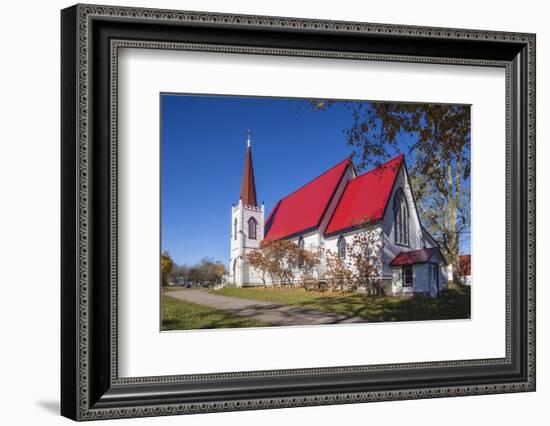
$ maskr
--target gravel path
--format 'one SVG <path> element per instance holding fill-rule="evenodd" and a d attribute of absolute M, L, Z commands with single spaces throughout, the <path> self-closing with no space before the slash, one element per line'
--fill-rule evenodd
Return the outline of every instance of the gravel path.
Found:
<path fill-rule="evenodd" d="M 204 290 L 192 289 L 177 291 L 171 291 L 164 294 L 184 301 L 223 310 L 233 314 L 252 317 L 256 319 L 270 324 L 279 326 L 300 325 L 339 324 L 352 323 L 364 323 L 368 321 L 361 317 L 355 317 L 286 305 L 276 304 L 268 302 L 211 294 Z"/>

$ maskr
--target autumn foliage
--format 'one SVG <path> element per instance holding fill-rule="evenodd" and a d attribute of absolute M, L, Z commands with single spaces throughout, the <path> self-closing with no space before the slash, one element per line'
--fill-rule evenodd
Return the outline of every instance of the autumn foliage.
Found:
<path fill-rule="evenodd" d="M 161 273 L 162 285 L 164 286 L 168 284 L 168 276 L 172 270 L 174 263 L 170 256 L 168 252 L 164 251 L 161 255 Z"/>
<path fill-rule="evenodd" d="M 318 253 L 300 247 L 292 241 L 284 240 L 264 240 L 260 248 L 247 254 L 247 261 L 257 272 L 265 286 L 268 281 L 274 285 L 286 286 L 292 286 L 298 283 L 305 284 L 308 279 L 314 280 L 314 270 L 319 264 L 320 258 Z"/>
<path fill-rule="evenodd" d="M 360 287 L 366 288 L 369 294 L 380 294 L 381 259 L 380 261 L 381 236 L 379 231 L 373 231 L 365 228 L 363 232 L 359 232 L 353 236 L 346 248 L 346 254 L 343 258 L 330 250 L 302 248 L 295 243 L 287 240 L 263 241 L 260 248 L 247 254 L 246 258 L 250 266 L 254 268 L 264 285 L 283 286 L 301 286 L 308 289 L 335 291 L 353 291 Z"/>

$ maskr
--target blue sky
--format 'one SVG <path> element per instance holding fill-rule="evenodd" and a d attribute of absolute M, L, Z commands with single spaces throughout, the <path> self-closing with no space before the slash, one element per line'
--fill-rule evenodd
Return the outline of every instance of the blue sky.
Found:
<path fill-rule="evenodd" d="M 162 140 L 161 177 L 161 231 L 162 249 L 168 251 L 177 264 L 193 264 L 205 256 L 228 263 L 229 257 L 232 203 L 238 203 L 248 128 L 252 129 L 252 150 L 258 202 L 265 202 L 266 216 L 277 201 L 351 154 L 351 147 L 347 145 L 344 130 L 352 126 L 351 113 L 340 103 L 323 112 L 312 111 L 305 101 L 298 99 L 208 96 L 161 94 L 161 136 Z"/>

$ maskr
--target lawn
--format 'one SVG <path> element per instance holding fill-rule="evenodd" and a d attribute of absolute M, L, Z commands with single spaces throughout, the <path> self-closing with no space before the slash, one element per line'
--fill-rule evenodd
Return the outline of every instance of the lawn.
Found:
<path fill-rule="evenodd" d="M 360 316 L 372 322 L 395 321 L 407 321 L 453 319 L 470 319 L 470 288 L 465 286 L 456 286 L 443 292 L 439 298 L 429 298 L 422 296 L 415 296 L 408 298 L 394 296 L 376 297 L 360 293 L 333 293 L 310 291 L 299 288 L 226 288 L 210 291 L 214 294 L 223 295 L 290 305 L 330 312 L 334 312 L 350 316 Z"/>
<path fill-rule="evenodd" d="M 201 305 L 194 304 L 182 301 L 169 296 L 162 295 L 162 331 L 194 329 L 231 328 L 254 327 L 260 327 L 269 326 L 269 324 L 251 318 L 236 315 L 220 310 Z"/>

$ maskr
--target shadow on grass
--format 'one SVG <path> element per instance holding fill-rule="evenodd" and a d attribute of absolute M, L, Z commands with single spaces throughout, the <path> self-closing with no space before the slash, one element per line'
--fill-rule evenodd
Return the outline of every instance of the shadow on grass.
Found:
<path fill-rule="evenodd" d="M 317 309 L 310 309 L 305 307 L 267 303 L 265 302 L 247 304 L 247 307 L 228 307 L 224 309 L 216 309 L 205 306 L 177 300 L 179 311 L 175 314 L 169 311 L 164 315 L 163 330 L 192 329 L 225 328 L 271 326 L 311 325 L 330 324 L 336 324 L 347 320 L 347 316 L 333 312 Z M 359 318 L 355 318 L 355 322 L 367 322 Z"/>
<path fill-rule="evenodd" d="M 358 294 L 339 296 L 321 296 L 310 300 L 299 302 L 300 307 L 340 313 L 345 315 L 349 318 L 356 316 L 364 318 L 369 322 L 404 321 L 457 319 L 470 319 L 470 287 L 444 290 L 438 298 L 431 298 L 423 296 L 413 296 L 408 298 L 393 296 L 389 297 L 379 296 L 370 296 Z"/>
<path fill-rule="evenodd" d="M 408 298 L 393 296 L 369 296 L 357 293 L 347 294 L 330 294 L 318 293 L 312 294 L 299 289 L 271 290 L 247 290 L 243 292 L 232 291 L 231 297 L 245 298 L 251 301 L 245 307 L 228 304 L 225 309 L 217 309 L 184 301 L 167 296 L 163 296 L 163 330 L 176 330 L 281 326 L 331 324 L 369 322 L 386 322 L 461 319 L 470 319 L 470 287 L 456 287 L 444 291 L 438 298 L 430 298 L 422 296 L 415 296 Z"/>
<path fill-rule="evenodd" d="M 162 307 L 162 331 L 199 329 L 230 328 L 257 327 L 264 327 L 270 325 L 250 317 L 239 316 L 226 311 L 181 301 L 168 296 L 163 296 Z"/>

